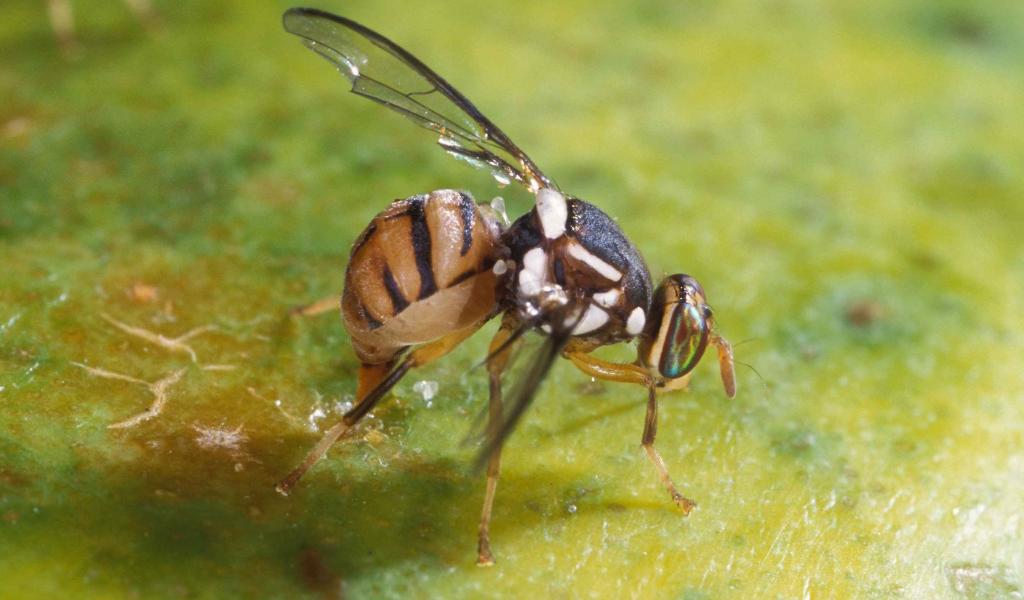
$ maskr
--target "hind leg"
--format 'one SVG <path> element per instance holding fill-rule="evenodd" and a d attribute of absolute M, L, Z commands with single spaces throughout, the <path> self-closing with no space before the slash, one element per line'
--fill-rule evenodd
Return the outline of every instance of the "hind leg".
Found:
<path fill-rule="evenodd" d="M 328 430 L 300 464 L 274 488 L 283 495 L 287 495 L 309 468 L 325 455 L 332 445 L 350 430 L 371 410 L 375 407 L 409 370 L 425 365 L 445 355 L 476 331 L 483 323 L 481 322 L 470 327 L 450 334 L 430 343 L 421 346 L 412 351 L 393 368 L 391 366 L 394 362 L 383 365 L 364 365 L 360 368 L 358 391 L 361 399 L 355 406 L 343 415 L 341 421 Z"/>
<path fill-rule="evenodd" d="M 338 295 L 326 297 L 311 303 L 291 309 L 290 313 L 293 315 L 306 317 L 319 315 L 328 312 L 340 310 L 341 302 Z"/>

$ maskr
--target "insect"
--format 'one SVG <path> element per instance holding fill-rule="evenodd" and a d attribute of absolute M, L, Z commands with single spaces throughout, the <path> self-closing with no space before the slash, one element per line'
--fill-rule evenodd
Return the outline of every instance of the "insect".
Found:
<path fill-rule="evenodd" d="M 78 42 L 74 33 L 75 25 L 71 0 L 46 0 L 51 25 L 61 49 L 65 54 L 74 55 L 78 49 Z M 125 0 L 124 3 L 128 8 L 141 22 L 145 26 L 150 29 L 156 28 L 159 24 L 159 14 L 153 9 L 150 0 Z"/>
<path fill-rule="evenodd" d="M 358 22 L 315 9 L 292 8 L 283 15 L 284 28 L 337 67 L 350 82 L 352 92 L 390 108 L 437 135 L 437 142 L 445 152 L 491 171 L 500 182 L 517 182 L 535 195 L 535 207 L 510 225 L 462 191 L 440 190 L 395 201 L 374 218 L 352 246 L 341 303 L 343 321 L 360 362 L 356 403 L 276 488 L 286 495 L 303 475 L 342 436 L 374 408 L 406 373 L 445 355 L 492 318 L 501 315 L 501 325 L 491 343 L 485 363 L 490 383 L 486 441 L 476 464 L 486 470 L 485 498 L 478 533 L 478 565 L 494 564 L 488 532 L 504 442 L 524 414 L 553 362 L 562 355 L 591 377 L 645 386 L 648 400 L 641 443 L 673 501 L 687 515 L 695 504 L 678 491 L 655 445 L 658 390 L 682 388 L 709 346 L 715 346 L 726 395 L 735 396 L 732 348 L 715 330 L 713 314 L 700 283 L 686 274 L 669 275 L 655 289 L 642 255 L 607 214 L 586 201 L 563 193 L 510 138 L 449 83 L 406 50 Z M 545 340 L 526 364 L 524 375 L 505 395 L 501 378 L 525 332 L 539 330 Z M 636 340 L 638 353 L 635 363 L 612 363 L 590 355 L 597 347 Z"/>

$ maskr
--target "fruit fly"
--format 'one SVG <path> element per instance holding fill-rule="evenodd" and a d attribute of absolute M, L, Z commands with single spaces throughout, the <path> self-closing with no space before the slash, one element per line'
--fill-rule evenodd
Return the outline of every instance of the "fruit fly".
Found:
<path fill-rule="evenodd" d="M 491 171 L 500 183 L 519 183 L 536 196 L 533 208 L 510 225 L 488 206 L 476 204 L 468 193 L 443 189 L 395 201 L 373 219 L 352 246 L 341 303 L 342 318 L 360 362 L 356 403 L 295 468 L 276 489 L 286 495 L 303 475 L 341 437 L 375 407 L 406 373 L 444 356 L 492 318 L 502 316 L 485 361 L 490 383 L 486 441 L 476 464 L 486 467 L 486 490 L 478 534 L 478 565 L 493 564 L 488 532 L 504 442 L 524 414 L 554 361 L 561 355 L 593 378 L 641 385 L 647 389 L 647 409 L 641 442 L 661 481 L 678 507 L 687 514 L 695 504 L 678 491 L 655 445 L 658 390 L 682 388 L 709 346 L 715 347 L 727 396 L 736 394 L 731 345 L 716 332 L 713 314 L 701 285 L 687 274 L 668 275 L 655 289 L 643 257 L 611 217 L 592 204 L 562 192 L 512 140 L 448 82 L 406 50 L 376 32 L 352 20 L 315 9 L 293 8 L 283 15 L 284 28 L 330 62 L 349 80 L 352 92 L 383 105 L 435 133 L 438 145 L 450 155 Z M 503 395 L 502 376 L 524 333 L 535 330 L 542 334 L 544 341 L 526 364 L 524 376 Z M 636 340 L 639 353 L 634 363 L 613 363 L 590 355 L 598 347 Z"/>

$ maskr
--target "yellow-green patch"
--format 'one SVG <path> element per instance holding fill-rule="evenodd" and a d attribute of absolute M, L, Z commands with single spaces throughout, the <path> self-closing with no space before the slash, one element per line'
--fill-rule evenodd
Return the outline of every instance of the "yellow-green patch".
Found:
<path fill-rule="evenodd" d="M 645 253 L 654 276 L 683 271 L 701 279 L 721 332 L 737 346 L 740 393 L 726 401 L 711 359 L 697 369 L 690 391 L 664 396 L 657 444 L 682 490 L 700 505 L 688 518 L 676 512 L 639 447 L 646 393 L 624 385 L 593 385 L 567 363 L 558 365 L 506 450 L 492 533 L 497 566 L 475 567 L 475 531 L 484 480 L 469 471 L 475 449 L 464 442 L 487 398 L 480 361 L 493 326 L 440 363 L 408 378 L 351 440 L 337 446 L 286 499 L 272 491 L 353 392 L 356 362 L 336 314 L 297 320 L 288 309 L 339 292 L 350 242 L 389 200 L 444 187 L 466 188 L 482 200 L 501 193 L 518 215 L 531 198 L 445 158 L 427 134 L 346 91 L 346 82 L 279 27 L 285 2 L 156 2 L 161 25 L 149 32 L 118 2 L 73 2 L 80 53 L 70 60 L 57 49 L 43 1 L 14 0 L 0 6 L 0 577 L 0 597 L 287 598 L 347 597 L 1012 598 L 1024 595 L 1024 147 L 1024 4 L 1014 0 L 881 2 L 565 2 L 327 3 L 406 45 L 470 97 L 568 191 L 613 214 Z M 147 408 L 161 392 L 164 413 L 129 429 L 107 429 Z M 440 393 L 428 404 L 412 388 L 417 380 L 439 381 Z M 165 336 L 147 342 L 139 328 Z M 628 360 L 629 348 L 604 353 Z"/>

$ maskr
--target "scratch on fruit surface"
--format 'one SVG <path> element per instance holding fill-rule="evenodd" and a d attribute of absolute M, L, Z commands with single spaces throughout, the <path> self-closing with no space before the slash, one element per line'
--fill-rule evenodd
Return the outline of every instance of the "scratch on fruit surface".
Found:
<path fill-rule="evenodd" d="M 92 367 L 74 361 L 72 364 L 83 369 L 92 375 L 100 378 L 124 381 L 146 387 L 153 397 L 153 401 L 147 409 L 127 419 L 108 425 L 108 429 L 128 429 L 159 416 L 165 407 L 168 400 L 170 388 L 180 380 L 187 371 L 187 368 L 181 368 L 166 375 L 157 381 L 149 382 L 123 374 L 96 367 Z"/>
<path fill-rule="evenodd" d="M 194 363 L 198 363 L 197 355 L 193 348 L 185 343 L 201 334 L 218 330 L 217 326 L 211 324 L 197 327 L 177 337 L 170 338 L 143 328 L 129 325 L 115 319 L 105 313 L 101 313 L 102 318 L 127 334 L 163 348 L 171 352 L 187 354 Z"/>

